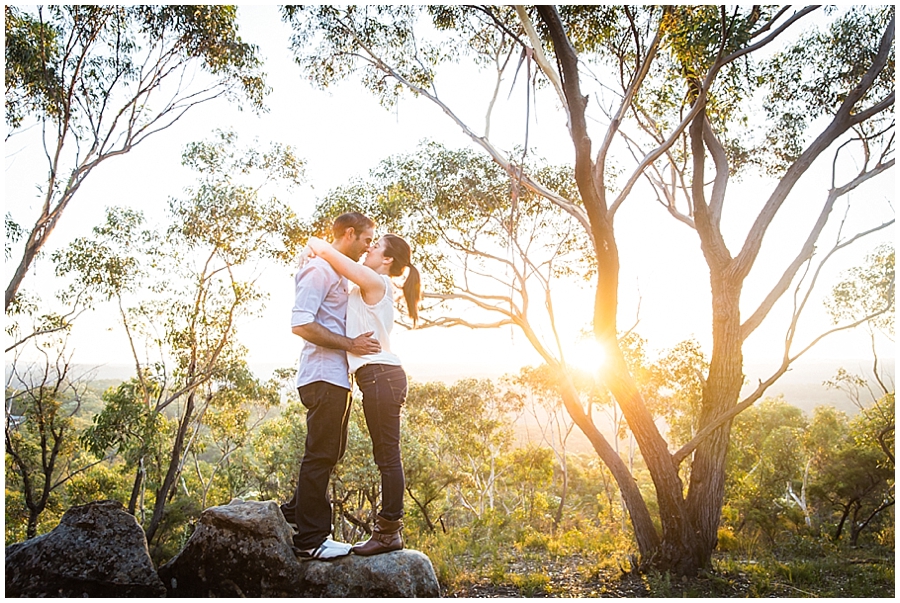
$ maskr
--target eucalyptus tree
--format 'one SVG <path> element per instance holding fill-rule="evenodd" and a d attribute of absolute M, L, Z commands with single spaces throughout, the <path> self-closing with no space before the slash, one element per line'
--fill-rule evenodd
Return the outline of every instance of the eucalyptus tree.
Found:
<path fill-rule="evenodd" d="M 886 456 L 881 444 L 874 435 L 880 431 L 879 412 L 861 412 L 851 419 L 833 409 L 817 409 L 811 428 L 812 441 L 822 442 L 824 433 L 829 438 L 819 446 L 810 473 L 809 497 L 813 505 L 818 507 L 819 520 L 835 542 L 848 533 L 851 546 L 857 546 L 860 535 L 867 529 L 889 520 L 885 512 L 895 505 L 894 464 Z M 890 396 L 891 415 L 893 413 L 893 396 Z"/>
<path fill-rule="evenodd" d="M 260 401 L 269 406 L 274 393 L 254 380 L 246 366 L 246 351 L 237 338 L 240 321 L 260 311 L 265 294 L 255 285 L 263 262 L 291 263 L 297 251 L 299 222 L 291 209 L 275 197 L 261 198 L 264 186 L 279 180 L 294 185 L 303 179 L 303 164 L 288 146 L 274 145 L 267 151 L 239 148 L 234 133 L 219 132 L 213 140 L 188 144 L 182 162 L 198 171 L 198 183 L 186 191 L 186 196 L 169 200 L 170 225 L 157 235 L 155 253 L 140 255 L 127 248 L 113 246 L 110 255 L 129 267 L 128 275 L 139 275 L 140 293 L 138 304 L 120 313 L 135 365 L 135 376 L 129 388 L 132 398 L 122 413 L 110 404 L 95 420 L 96 429 L 91 433 L 93 449 L 120 448 L 133 451 L 136 475 L 129 507 L 133 512 L 145 484 L 144 460 L 151 456 L 146 429 L 137 429 L 128 417 L 139 416 L 147 426 L 159 425 L 167 438 L 154 493 L 153 512 L 146 528 L 148 541 L 154 538 L 170 495 L 200 434 L 208 411 L 214 420 L 223 406 L 233 405 L 236 396 L 248 403 Z M 103 271 L 109 262 L 94 262 L 110 239 L 99 236 L 92 240 L 77 239 L 61 255 L 62 272 L 75 276 L 79 281 L 96 283 L 95 289 L 111 297 L 125 293 L 131 280 L 116 281 L 117 272 Z"/>
<path fill-rule="evenodd" d="M 791 484 L 799 483 L 803 472 L 804 457 L 803 442 L 807 423 L 802 411 L 780 399 L 765 399 L 737 417 L 733 425 L 732 446 L 727 456 L 726 501 L 736 516 L 733 520 L 735 532 L 758 530 L 765 536 L 770 544 L 774 544 L 778 533 L 783 529 Z"/>
<path fill-rule="evenodd" d="M 892 225 L 893 219 L 864 225 L 858 233 L 841 232 L 827 254 L 820 240 L 833 209 L 852 192 L 893 167 L 894 39 L 893 6 L 827 10 L 822 23 L 797 33 L 818 8 L 694 6 L 461 7 L 316 7 L 285 7 L 283 16 L 295 29 L 293 48 L 302 69 L 322 87 L 359 73 L 362 83 L 388 106 L 406 91 L 439 107 L 472 143 L 509 175 L 513 207 L 524 189 L 558 207 L 578 229 L 596 267 L 593 330 L 606 355 L 605 383 L 625 415 L 654 481 L 662 531 L 658 533 L 630 474 L 622 471 L 575 395 L 567 399 L 565 407 L 611 469 L 626 501 L 642 557 L 660 566 L 688 575 L 709 564 L 721 512 L 731 420 L 751 405 L 820 337 L 799 343 L 796 328 L 826 259 L 861 237 Z M 615 218 L 644 195 L 657 200 L 678 227 L 686 227 L 697 237 L 710 281 L 709 327 L 713 340 L 694 437 L 672 453 L 629 369 L 618 341 L 620 250 Z M 489 64 L 503 74 L 503 57 L 512 53 L 558 99 L 572 142 L 577 196 L 556 191 L 528 169 L 519 152 L 509 151 L 461 118 L 436 87 L 441 63 L 467 61 L 472 71 Z M 825 200 L 805 205 L 809 224 L 798 228 L 792 254 L 776 270 L 758 262 L 765 238 L 804 174 L 818 161 L 834 167 Z M 796 299 L 778 369 L 742 400 L 744 344 L 792 288 Z M 739 214 L 727 184 L 740 174 L 766 177 L 771 184 L 759 188 L 760 206 L 749 215 Z M 770 285 L 750 295 L 745 285 L 751 273 Z M 834 329 L 849 328 L 886 311 L 884 307 Z M 762 101 L 759 123 L 744 118 Z M 685 484 L 679 466 L 690 459 L 690 477 Z M 742 237 L 724 225 L 743 220 Z M 870 209 L 853 200 L 853 211 Z"/>
<path fill-rule="evenodd" d="M 456 437 L 454 429 L 459 424 L 455 419 L 453 401 L 457 399 L 453 388 L 439 382 L 417 383 L 411 382 L 404 411 L 404 421 L 401 433 L 401 445 L 406 483 L 406 493 L 412 503 L 411 507 L 406 513 L 408 517 L 420 519 L 429 532 L 436 532 L 439 526 L 446 529 L 444 516 L 451 506 L 448 501 L 448 493 L 453 485 L 462 479 L 460 467 L 451 460 L 451 452 L 460 438 Z"/>
<path fill-rule="evenodd" d="M 263 423 L 253 435 L 250 450 L 254 464 L 254 468 L 251 474 L 255 488 L 262 500 L 284 500 L 291 496 L 292 480 L 296 479 L 297 460 L 302 458 L 306 434 L 305 409 L 300 402 L 294 385 L 294 368 L 290 369 L 279 369 L 282 373 L 282 406 L 279 415 Z"/>
<path fill-rule="evenodd" d="M 445 528 L 453 523 L 450 511 L 462 507 L 466 516 L 480 518 L 497 507 L 502 475 L 506 470 L 501 460 L 512 444 L 512 423 L 509 415 L 517 409 L 516 401 L 506 395 L 489 380 L 463 379 L 451 385 L 435 382 L 412 384 L 407 398 L 403 434 L 404 466 L 407 479 L 406 490 L 428 530 L 435 531 L 438 524 Z"/>
<path fill-rule="evenodd" d="M 5 309 L 9 311 L 25 276 L 84 182 L 105 160 L 128 153 L 147 138 L 171 127 L 194 108 L 221 97 L 261 111 L 266 90 L 256 47 L 240 40 L 234 6 L 168 5 L 153 6 L 91 5 L 53 5 L 30 7 L 5 6 L 5 96 L 7 140 L 31 128 L 38 127 L 47 163 L 47 178 L 37 184 L 42 198 L 31 226 L 20 224 L 29 202 L 23 199 L 10 200 L 6 223 L 7 248 L 14 241 L 22 254 L 6 288 Z"/>
<path fill-rule="evenodd" d="M 74 418 L 86 394 L 90 374 L 83 374 L 72 364 L 72 352 L 66 349 L 66 333 L 32 339 L 36 359 L 30 361 L 20 355 L 21 349 L 16 351 L 7 370 L 5 393 L 5 450 L 7 465 L 7 522 L 15 523 L 17 490 L 21 492 L 25 513 L 25 539 L 37 536 L 39 520 L 58 491 L 72 478 L 97 463 L 86 459 L 77 452 L 77 429 Z"/>
<path fill-rule="evenodd" d="M 839 449 L 832 462 L 820 468 L 821 482 L 816 492 L 840 509 L 840 517 L 833 534 L 835 541 L 841 537 L 845 526 L 849 527 L 851 545 L 856 545 L 861 533 L 882 519 L 883 512 L 893 507 L 895 500 L 895 385 L 893 372 L 883 365 L 877 337 L 879 333 L 893 343 L 894 331 L 895 271 L 893 246 L 886 244 L 878 246 L 867 258 L 863 265 L 852 268 L 834 288 L 828 305 L 834 321 L 853 320 L 872 314 L 873 308 L 888 306 L 890 311 L 867 323 L 872 345 L 871 378 L 865 378 L 841 368 L 834 377 L 826 382 L 827 386 L 843 391 L 859 411 L 849 424 L 849 428 L 832 440 Z"/>
<path fill-rule="evenodd" d="M 211 491 L 220 495 L 214 500 L 214 504 L 224 504 L 236 497 L 247 496 L 255 487 L 247 452 L 251 439 L 279 402 L 279 383 L 275 380 L 264 383 L 254 376 L 245 362 L 240 361 L 228 370 L 228 380 L 217 381 L 206 412 L 202 419 L 204 429 L 199 431 L 193 445 L 186 454 L 192 463 L 193 474 L 200 486 L 200 509 L 206 509 L 209 505 Z"/>
<path fill-rule="evenodd" d="M 867 423 L 872 429 L 867 437 L 878 444 L 885 456 L 885 463 L 894 468 L 895 419 L 894 404 L 895 391 L 894 373 L 882 364 L 877 338 L 879 332 L 893 344 L 895 287 L 894 248 L 886 244 L 878 247 L 867 258 L 863 265 L 852 268 L 834 288 L 828 306 L 836 323 L 846 319 L 857 320 L 873 313 L 873 308 L 887 306 L 889 311 L 866 323 L 871 338 L 872 354 L 871 378 L 867 379 L 841 368 L 834 377 L 826 382 L 827 386 L 843 391 L 864 416 Z"/>
<path fill-rule="evenodd" d="M 575 425 L 565 412 L 556 384 L 556 379 L 549 366 L 544 365 L 537 367 L 523 367 L 518 374 L 509 377 L 510 385 L 517 390 L 523 401 L 523 407 L 536 419 L 542 443 L 547 445 L 553 453 L 558 466 L 561 482 L 559 493 L 559 502 L 553 520 L 554 531 L 559 527 L 567 498 L 569 481 L 569 455 L 567 451 L 567 443 Z"/>

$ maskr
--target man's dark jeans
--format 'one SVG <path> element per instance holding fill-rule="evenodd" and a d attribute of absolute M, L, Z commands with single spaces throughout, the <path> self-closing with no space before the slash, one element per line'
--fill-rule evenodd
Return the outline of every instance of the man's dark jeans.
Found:
<path fill-rule="evenodd" d="M 290 520 L 292 514 L 299 532 L 293 537 L 294 546 L 303 550 L 317 547 L 330 535 L 332 528 L 332 510 L 328 489 L 329 480 L 333 469 L 346 450 L 350 409 L 350 390 L 322 381 L 317 381 L 298 388 L 302 404 L 308 409 L 305 450 L 293 499 L 281 506 L 286 518 Z"/>
<path fill-rule="evenodd" d="M 380 471 L 382 479 L 382 509 L 379 515 L 394 522 L 403 516 L 403 500 L 405 481 L 400 451 L 400 412 L 407 395 L 408 388 L 407 377 L 402 367 L 382 364 L 368 364 L 356 370 L 356 381 L 363 395 L 363 408 L 368 429 L 372 440 L 374 460 Z"/>

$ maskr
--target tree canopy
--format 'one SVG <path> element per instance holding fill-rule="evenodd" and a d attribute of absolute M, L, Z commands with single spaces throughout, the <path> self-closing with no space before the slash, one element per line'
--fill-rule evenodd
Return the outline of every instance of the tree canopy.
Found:
<path fill-rule="evenodd" d="M 6 215 L 7 245 L 13 244 L 22 256 L 5 292 L 5 307 L 9 312 L 25 275 L 84 181 L 103 161 L 127 153 L 149 137 L 173 126 L 190 110 L 221 96 L 262 111 L 266 88 L 256 47 L 242 41 L 238 33 L 235 7 L 183 5 L 155 6 L 59 5 L 28 8 L 5 6 L 6 57 L 5 66 L 7 139 L 35 124 L 40 124 L 49 177 L 40 186 L 42 200 L 38 214 L 24 217 L 17 211 Z"/>
<path fill-rule="evenodd" d="M 631 488 L 632 477 L 593 424 L 575 388 L 569 385 L 566 408 L 613 472 L 624 495 L 642 554 L 668 569 L 690 574 L 709 564 L 725 490 L 724 462 L 733 418 L 761 398 L 768 388 L 825 333 L 807 342 L 797 341 L 797 325 L 824 264 L 834 253 L 862 237 L 890 226 L 894 219 L 865 226 L 858 233 L 842 234 L 829 254 L 815 251 L 837 201 L 893 166 L 893 7 L 870 7 L 831 11 L 823 25 L 801 30 L 817 8 L 693 6 L 649 7 L 327 7 L 284 7 L 282 16 L 294 27 L 293 49 L 302 71 L 322 87 L 352 77 L 387 105 L 406 92 L 436 105 L 508 176 L 508 236 L 513 247 L 513 222 L 533 207 L 548 201 L 577 224 L 596 270 L 592 329 L 605 354 L 604 384 L 622 409 L 654 480 L 663 534 L 650 523 L 643 496 Z M 693 437 L 674 453 L 652 419 L 650 393 L 641 390 L 620 339 L 619 276 L 623 260 L 617 223 L 621 208 L 650 193 L 678 223 L 694 231 L 708 271 L 712 295 L 709 319 L 713 344 L 708 366 L 703 367 Z M 507 67 L 517 78 L 524 63 L 529 94 L 539 83 L 553 90 L 564 112 L 575 155 L 574 186 L 562 191 L 547 184 L 526 160 L 528 146 L 520 153 L 504 149 L 488 136 L 494 93 L 483 135 L 438 93 L 439 66 L 464 62 L 472 71 L 496 64 L 498 83 Z M 832 153 L 832 185 L 824 199 L 808 212 L 812 225 L 797 237 L 797 253 L 774 269 L 757 265 L 764 239 L 800 180 L 817 160 L 827 161 Z M 797 300 L 785 341 L 782 365 L 743 400 L 743 345 L 792 287 Z M 773 181 L 736 238 L 727 227 L 736 209 L 728 182 L 763 172 Z M 752 308 L 744 286 L 750 274 L 765 271 L 766 292 L 755 292 Z M 853 327 L 888 311 L 882 306 L 858 320 L 842 323 L 835 330 Z M 761 98 L 765 114 L 760 121 L 747 118 Z M 690 458 L 690 471 L 685 484 L 678 467 Z M 479 199 L 459 199 L 477 215 Z M 474 263 L 482 252 L 462 244 Z M 859 167 L 855 172 L 844 168 L 851 154 Z M 528 326 L 508 314 L 506 319 L 528 332 Z M 501 57 L 522 55 L 516 67 Z M 543 344 L 529 336 L 529 340 L 540 352 Z M 499 305 L 517 306 L 501 296 Z M 484 182 L 482 170 L 469 173 Z"/>

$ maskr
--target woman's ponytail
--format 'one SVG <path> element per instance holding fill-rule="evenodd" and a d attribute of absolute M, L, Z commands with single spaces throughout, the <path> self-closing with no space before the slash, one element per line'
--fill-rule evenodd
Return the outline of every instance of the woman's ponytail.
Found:
<path fill-rule="evenodd" d="M 403 292 L 407 307 L 407 311 L 415 326 L 418 319 L 418 303 L 421 298 L 421 284 L 419 271 L 411 264 L 411 250 L 407 242 L 397 235 L 387 234 L 382 237 L 385 241 L 385 256 L 394 259 L 390 272 L 391 276 L 400 276 L 407 267 L 409 272 L 403 285 Z"/>
<path fill-rule="evenodd" d="M 416 267 L 411 264 L 408 267 L 408 274 L 403 285 L 403 292 L 407 307 L 408 314 L 412 320 L 415 328 L 418 318 L 418 304 L 421 297 L 421 293 L 420 274 Z"/>

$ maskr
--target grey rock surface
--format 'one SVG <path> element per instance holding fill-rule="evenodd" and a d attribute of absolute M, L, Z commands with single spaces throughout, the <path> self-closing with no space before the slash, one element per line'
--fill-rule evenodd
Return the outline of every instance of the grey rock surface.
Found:
<path fill-rule="evenodd" d="M 170 597 L 221 597 L 226 596 L 267 597 L 440 597 L 439 586 L 430 560 L 422 552 L 406 550 L 368 557 L 348 556 L 334 561 L 298 560 L 292 549 L 291 532 L 274 501 L 259 502 L 234 500 L 227 505 L 207 509 L 202 515 L 194 533 L 181 553 L 158 570 Z"/>
<path fill-rule="evenodd" d="M 301 567 L 291 548 L 291 529 L 284 520 L 275 502 L 246 502 L 235 500 L 227 505 L 212 507 L 203 512 L 196 528 L 183 550 L 174 558 L 159 568 L 159 574 L 170 596 L 185 597 L 235 596 L 240 597 L 277 597 L 290 596 L 301 587 Z"/>
<path fill-rule="evenodd" d="M 159 579 L 150 558 L 144 533 L 134 517 L 126 512 L 121 504 L 115 501 L 100 501 L 69 509 L 63 516 L 59 525 L 47 534 L 5 548 L 5 597 L 163 597 L 167 592 Z"/>
<path fill-rule="evenodd" d="M 429 558 L 419 551 L 406 549 L 398 551 L 365 557 L 351 555 L 331 562 L 305 561 L 304 586 L 301 596 L 312 597 L 420 597 L 436 598 L 440 596 L 439 585 Z"/>

